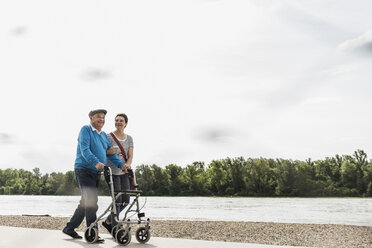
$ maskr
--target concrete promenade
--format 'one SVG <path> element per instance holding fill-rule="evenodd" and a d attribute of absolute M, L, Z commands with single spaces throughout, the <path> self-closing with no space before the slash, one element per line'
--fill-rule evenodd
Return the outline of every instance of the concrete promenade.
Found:
<path fill-rule="evenodd" d="M 80 248 L 85 247 L 89 248 L 100 247 L 124 247 L 115 242 L 109 234 L 101 234 L 99 235 L 106 240 L 103 244 L 87 244 L 84 239 L 75 240 L 62 233 L 61 231 L 55 230 L 50 230 L 26 228 L 11 227 L 5 226 L 0 226 L 0 248 L 46 248 L 54 247 L 55 248 Z M 278 248 L 293 247 L 291 246 L 281 246 L 267 245 L 243 243 L 207 241 L 197 240 L 182 239 L 164 238 L 152 237 L 147 244 L 139 244 L 134 236 L 132 236 L 132 242 L 126 247 L 141 248 L 226 248 L 224 247 L 233 248 Z M 78 233 L 83 236 L 83 233 Z M 297 246 L 295 247 L 299 248 L 301 247 Z"/>

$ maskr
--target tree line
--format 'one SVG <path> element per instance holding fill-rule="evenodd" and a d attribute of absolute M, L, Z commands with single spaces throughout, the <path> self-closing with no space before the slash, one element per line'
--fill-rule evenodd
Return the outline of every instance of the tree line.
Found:
<path fill-rule="evenodd" d="M 184 167 L 173 164 L 168 165 L 163 168 L 154 164 L 137 166 L 135 171 L 137 182 L 144 195 L 153 196 L 295 196 L 300 197 L 333 196 L 363 197 L 372 196 L 372 161 L 368 161 L 366 153 L 362 150 L 357 150 L 351 155 L 338 155 L 315 161 L 308 159 L 304 161 L 284 159 L 250 158 L 246 159 L 242 157 L 214 160 L 207 165 L 203 162 L 195 162 Z M 52 195 L 80 195 L 79 189 L 75 180 L 73 170 L 65 173 L 54 173 L 42 175 L 36 167 L 32 172 L 21 169 L 12 169 L 0 170 L 0 194 Z M 108 187 L 102 176 L 99 191 L 100 195 L 108 195 Z"/>

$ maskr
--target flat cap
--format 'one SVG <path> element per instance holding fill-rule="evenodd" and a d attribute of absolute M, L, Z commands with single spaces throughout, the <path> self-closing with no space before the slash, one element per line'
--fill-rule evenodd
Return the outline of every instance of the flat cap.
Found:
<path fill-rule="evenodd" d="M 91 117 L 98 113 L 104 113 L 106 116 L 107 111 L 104 109 L 95 109 L 97 110 L 93 110 L 89 112 L 89 117 Z"/>

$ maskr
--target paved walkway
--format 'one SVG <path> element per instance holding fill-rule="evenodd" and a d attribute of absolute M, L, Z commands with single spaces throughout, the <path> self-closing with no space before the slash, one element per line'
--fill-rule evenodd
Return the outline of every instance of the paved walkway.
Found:
<path fill-rule="evenodd" d="M 76 247 L 78 248 L 87 247 L 91 248 L 98 247 L 125 247 L 116 243 L 109 234 L 101 234 L 100 236 L 105 239 L 105 243 L 101 244 L 87 244 L 84 239 L 75 240 L 62 233 L 61 231 L 55 230 L 34 229 L 0 226 L 0 248 L 27 248 L 31 247 L 40 248 L 72 248 Z M 132 236 L 132 242 L 126 247 L 139 248 L 227 248 L 279 248 L 292 247 L 290 246 L 278 246 L 229 242 L 220 242 L 195 240 L 181 239 L 165 238 L 151 237 L 148 243 L 144 244 L 137 243 L 136 237 Z M 78 234 L 83 236 L 83 232 Z"/>

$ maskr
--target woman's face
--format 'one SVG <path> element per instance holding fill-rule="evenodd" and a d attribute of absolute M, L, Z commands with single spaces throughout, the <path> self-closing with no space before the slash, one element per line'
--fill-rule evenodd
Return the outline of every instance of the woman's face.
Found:
<path fill-rule="evenodd" d="M 127 124 L 125 121 L 124 117 L 120 116 L 117 116 L 115 119 L 115 127 L 118 129 L 125 128 Z"/>

